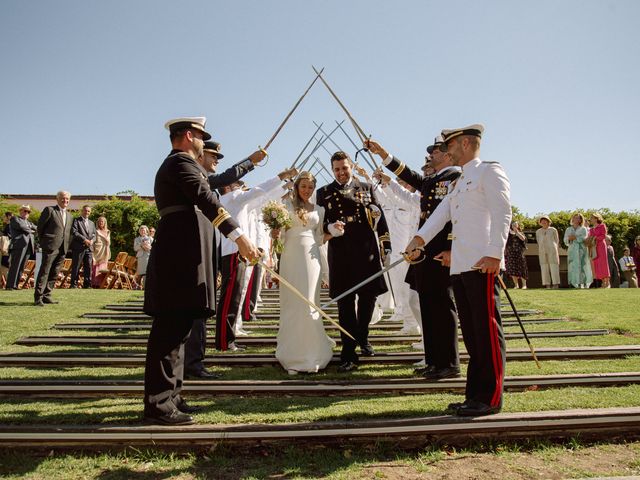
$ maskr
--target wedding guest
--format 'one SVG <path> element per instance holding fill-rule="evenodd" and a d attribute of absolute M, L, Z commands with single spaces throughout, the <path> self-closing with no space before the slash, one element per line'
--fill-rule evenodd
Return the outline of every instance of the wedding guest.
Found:
<path fill-rule="evenodd" d="M 536 238 L 539 248 L 538 253 L 542 276 L 542 283 L 547 288 L 558 288 L 560 283 L 559 262 L 559 254 L 558 250 L 559 242 L 559 236 L 557 230 L 551 226 L 552 222 L 548 216 L 543 216 L 538 220 L 541 227 L 536 232 Z"/>
<path fill-rule="evenodd" d="M 35 252 L 35 245 L 34 234 L 38 228 L 28 220 L 31 210 L 30 205 L 22 205 L 19 211 L 19 215 L 11 217 L 10 225 L 11 231 L 10 258 L 10 265 L 6 287 L 7 290 L 17 290 L 26 260 L 30 258 Z"/>
<path fill-rule="evenodd" d="M 96 238 L 94 243 L 92 252 L 93 258 L 92 285 L 95 288 L 99 288 L 104 278 L 105 273 L 101 273 L 101 271 L 106 270 L 111 256 L 110 245 L 110 232 L 108 229 L 106 217 L 102 216 L 98 218 L 96 225 Z"/>
<path fill-rule="evenodd" d="M 601 281 L 601 288 L 610 288 L 610 274 L 607 248 L 605 239 L 607 234 L 607 228 L 602 216 L 595 212 L 591 217 L 591 222 L 594 226 L 590 228 L 589 233 L 594 240 L 594 249 L 595 259 L 592 254 L 594 279 Z"/>
<path fill-rule="evenodd" d="M 57 278 L 70 244 L 73 218 L 68 209 L 70 198 L 70 193 L 65 191 L 59 191 L 56 196 L 57 205 L 45 207 L 38 221 L 37 230 L 40 245 L 42 249 L 42 262 L 37 277 L 35 286 L 34 301 L 35 306 L 43 306 L 47 304 L 56 304 L 60 302 L 51 299 L 51 293 L 55 285 Z"/>
<path fill-rule="evenodd" d="M 627 283 L 629 288 L 638 288 L 638 284 L 636 270 L 637 272 L 637 267 L 630 253 L 630 249 L 626 246 L 623 251 L 623 256 L 619 260 L 620 270 L 625 279 Z"/>
<path fill-rule="evenodd" d="M 512 278 L 515 288 L 520 288 L 520 284 L 523 289 L 527 289 L 527 284 L 528 272 L 525 254 L 526 246 L 526 236 L 523 234 L 517 221 L 512 221 L 507 239 L 505 254 L 506 274 Z"/>
<path fill-rule="evenodd" d="M 577 213 L 572 216 L 570 225 L 565 232 L 564 237 L 564 242 L 568 249 L 568 282 L 575 288 L 588 288 L 593 280 L 589 251 L 585 242 L 589 234 L 587 229 L 584 225 L 584 215 Z"/>
<path fill-rule="evenodd" d="M 2 250 L 2 257 L 0 263 L 0 279 L 6 280 L 9 268 L 9 248 L 11 236 L 10 220 L 13 216 L 13 212 L 5 212 L 3 216 L 3 225 L 2 238 L 0 239 L 3 243 Z"/>
<path fill-rule="evenodd" d="M 153 227 L 149 227 L 149 235 L 152 239 L 153 238 L 155 237 L 156 229 Z"/>
<path fill-rule="evenodd" d="M 92 210 L 89 205 L 83 205 L 80 217 L 74 219 L 72 226 L 72 235 L 71 248 L 72 252 L 71 283 L 70 287 L 76 289 L 81 265 L 83 269 L 83 288 L 91 288 L 91 283 L 92 263 L 93 259 L 91 249 L 96 236 L 96 228 L 94 222 L 89 219 Z"/>
<path fill-rule="evenodd" d="M 610 274 L 610 288 L 619 288 L 620 284 L 620 273 L 618 267 L 618 262 L 616 261 L 616 257 L 614 249 L 612 245 L 612 238 L 609 234 L 605 238 L 605 242 L 607 246 L 607 256 Z"/>
<path fill-rule="evenodd" d="M 637 235 L 635 239 L 634 244 L 631 249 L 631 255 L 636 266 L 640 265 L 640 235 Z"/>
<path fill-rule="evenodd" d="M 138 285 L 144 285 L 144 278 L 146 274 L 147 266 L 151 252 L 153 238 L 149 234 L 149 228 L 145 225 L 141 225 L 139 228 L 139 236 L 134 239 L 134 250 L 136 253 L 137 263 L 136 274 L 138 278 Z"/>

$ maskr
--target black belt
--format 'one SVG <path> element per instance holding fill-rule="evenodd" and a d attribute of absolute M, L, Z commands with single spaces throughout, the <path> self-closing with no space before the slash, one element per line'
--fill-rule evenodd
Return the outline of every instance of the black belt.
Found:
<path fill-rule="evenodd" d="M 176 205 L 172 206 L 166 207 L 158 211 L 161 218 L 173 213 L 180 212 L 190 212 L 195 211 L 199 212 L 201 211 L 197 206 L 193 205 Z"/>
<path fill-rule="evenodd" d="M 341 220 L 345 223 L 364 223 L 364 221 L 358 217 L 354 216 L 343 216 Z"/>

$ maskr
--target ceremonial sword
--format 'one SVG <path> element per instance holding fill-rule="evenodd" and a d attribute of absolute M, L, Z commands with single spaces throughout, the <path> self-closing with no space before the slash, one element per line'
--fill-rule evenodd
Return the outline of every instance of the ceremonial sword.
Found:
<path fill-rule="evenodd" d="M 324 68 L 319 71 L 321 72 L 316 71 L 316 76 L 312 82 L 308 87 L 303 94 L 298 100 L 290 111 L 278 127 L 276 131 L 268 141 L 265 146 L 260 149 L 266 151 L 277 136 L 286 123 L 302 101 L 312 87 L 320 76 Z"/>
<path fill-rule="evenodd" d="M 341 130 L 356 150 L 358 150 L 360 147 L 356 145 L 354 141 L 352 139 L 344 129 L 345 128 L 340 127 Z M 365 160 L 371 169 L 375 171 L 377 167 L 373 167 L 369 161 L 365 156 Z M 367 149 L 367 151 L 371 157 L 370 151 L 369 153 Z"/>
<path fill-rule="evenodd" d="M 319 72 L 314 66 L 312 66 L 313 70 L 321 80 L 330 93 L 338 103 L 350 120 L 360 138 L 363 144 L 367 136 L 362 129 L 355 120 L 351 114 L 332 89 L 321 75 L 322 71 Z M 372 154 L 367 150 L 372 161 L 377 169 L 377 164 Z"/>
<path fill-rule="evenodd" d="M 276 272 L 263 261 L 262 256 L 250 263 L 254 265 L 257 264 L 261 265 L 264 269 L 277 279 L 293 293 L 321 315 L 325 319 L 335 326 L 343 333 L 353 340 L 356 341 L 354 337 L 337 322 L 324 312 L 322 308 L 316 305 L 308 299 L 296 288 L 283 277 Z M 264 255 L 264 250 L 260 248 L 261 255 Z"/>
<path fill-rule="evenodd" d="M 290 168 L 295 168 L 296 164 L 305 151 L 309 145 L 315 138 L 315 136 L 318 132 L 323 124 L 321 123 L 305 145 L 299 154 L 293 162 Z"/>
<path fill-rule="evenodd" d="M 414 263 L 420 263 L 418 262 L 412 262 L 409 258 L 407 253 L 403 251 L 402 257 L 381 270 L 375 273 L 359 283 L 358 284 L 322 305 L 320 308 L 324 309 L 331 305 L 336 303 L 347 296 L 356 291 L 363 286 L 369 283 L 373 280 L 383 275 L 395 267 L 403 262 Z"/>

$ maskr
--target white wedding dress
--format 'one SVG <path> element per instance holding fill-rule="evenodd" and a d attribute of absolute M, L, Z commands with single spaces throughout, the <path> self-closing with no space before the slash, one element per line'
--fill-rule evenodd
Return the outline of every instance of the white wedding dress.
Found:
<path fill-rule="evenodd" d="M 285 370 L 292 374 L 299 372 L 316 372 L 326 367 L 333 355 L 334 341 L 327 336 L 321 316 L 286 287 L 280 285 L 280 321 L 277 339 L 276 357 Z M 324 209 L 316 205 L 313 211 L 306 213 L 306 226 L 294 211 L 290 202 L 286 202 L 292 221 L 292 226 L 284 234 L 284 248 L 280 262 L 280 274 L 294 286 L 307 298 L 319 306 L 319 298 L 321 282 L 321 258 L 320 247 L 323 235 L 322 229 Z"/>

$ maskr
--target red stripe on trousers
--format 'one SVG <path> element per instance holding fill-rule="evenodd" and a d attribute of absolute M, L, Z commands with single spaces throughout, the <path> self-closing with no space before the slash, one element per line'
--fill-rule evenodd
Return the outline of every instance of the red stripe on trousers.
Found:
<path fill-rule="evenodd" d="M 494 407 L 498 405 L 500 398 L 502 386 L 502 364 L 500 358 L 500 349 L 497 328 L 497 322 L 494 315 L 495 309 L 495 299 L 494 295 L 495 279 L 493 274 L 487 274 L 487 301 L 489 325 L 489 334 L 491 342 L 492 352 L 492 358 L 495 375 L 495 381 L 496 387 L 491 401 L 490 406 Z"/>
<path fill-rule="evenodd" d="M 227 317 L 234 288 L 236 272 L 236 255 L 235 253 L 231 255 L 230 262 L 230 276 L 227 285 L 227 290 L 225 293 L 225 298 L 221 315 L 221 322 L 220 326 L 221 330 L 220 336 L 221 342 L 221 350 L 225 352 L 228 348 L 227 341 Z"/>
<path fill-rule="evenodd" d="M 245 307 L 244 318 L 249 319 L 251 314 L 250 309 L 250 304 L 255 273 L 256 269 L 255 270 L 255 266 L 252 271 L 245 295 Z"/>

